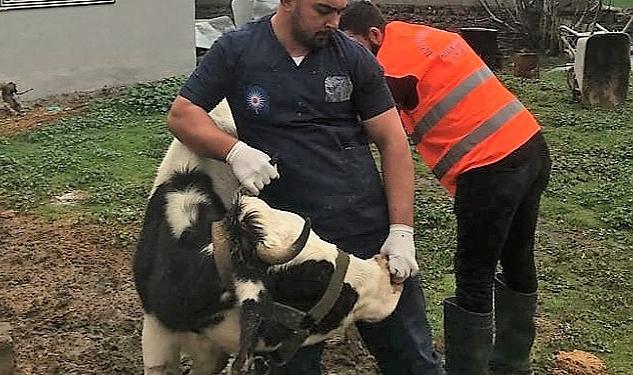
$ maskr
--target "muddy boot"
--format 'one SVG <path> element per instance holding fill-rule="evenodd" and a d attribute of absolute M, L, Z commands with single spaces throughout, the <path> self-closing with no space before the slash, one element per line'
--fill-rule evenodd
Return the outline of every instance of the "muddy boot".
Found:
<path fill-rule="evenodd" d="M 495 279 L 495 295 L 494 299 L 495 311 L 495 340 L 490 363 L 491 374 L 498 375 L 528 375 L 533 374 L 530 361 L 530 352 L 535 336 L 535 328 L 534 317 L 536 309 L 537 297 L 536 293 L 519 293 L 508 288 L 501 276 L 497 275 Z"/>
<path fill-rule="evenodd" d="M 446 368 L 449 375 L 483 375 L 488 374 L 488 364 L 492 342 L 492 313 L 476 313 L 465 310 L 456 304 L 456 299 L 452 297 L 444 300 L 444 318 L 445 338 Z"/>

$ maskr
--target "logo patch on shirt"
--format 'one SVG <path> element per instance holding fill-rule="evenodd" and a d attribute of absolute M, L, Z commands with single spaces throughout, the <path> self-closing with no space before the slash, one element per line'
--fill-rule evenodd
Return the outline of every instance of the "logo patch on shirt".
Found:
<path fill-rule="evenodd" d="M 353 89 L 353 85 L 350 77 L 342 75 L 334 75 L 332 76 L 327 76 L 324 81 L 325 97 L 326 102 L 342 102 L 350 100 Z"/>
<path fill-rule="evenodd" d="M 257 85 L 251 85 L 247 87 L 245 100 L 246 102 L 246 107 L 256 115 L 265 114 L 269 113 L 270 105 L 270 99 L 266 91 L 261 87 Z"/>

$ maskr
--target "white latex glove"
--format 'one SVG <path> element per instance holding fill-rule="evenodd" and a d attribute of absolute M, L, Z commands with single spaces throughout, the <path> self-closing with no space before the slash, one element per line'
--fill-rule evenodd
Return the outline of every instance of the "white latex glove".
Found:
<path fill-rule="evenodd" d="M 409 277 L 417 275 L 419 268 L 415 255 L 415 249 L 413 237 L 413 228 L 407 225 L 401 224 L 391 224 L 389 234 L 381 248 L 380 253 L 388 258 L 390 273 L 395 282 L 402 282 Z"/>
<path fill-rule="evenodd" d="M 241 184 L 250 192 L 257 196 L 262 188 L 273 180 L 279 177 L 277 166 L 270 165 L 271 158 L 265 153 L 249 146 L 245 142 L 238 141 L 231 149 L 226 157 L 226 161 L 232 168 L 233 172 Z"/>

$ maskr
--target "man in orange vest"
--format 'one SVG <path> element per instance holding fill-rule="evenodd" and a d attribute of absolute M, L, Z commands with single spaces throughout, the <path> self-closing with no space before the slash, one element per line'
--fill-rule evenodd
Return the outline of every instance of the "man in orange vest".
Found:
<path fill-rule="evenodd" d="M 400 111 L 401 118 L 421 157 L 452 196 L 458 225 L 457 248 L 454 258 L 456 285 L 455 296 L 444 300 L 446 364 L 449 374 L 467 375 L 487 374 L 489 370 L 495 374 L 531 374 L 530 353 L 535 334 L 534 318 L 537 286 L 533 249 L 540 197 L 548 182 L 551 164 L 547 147 L 538 123 L 526 108 L 501 83 L 479 57 L 458 34 L 420 25 L 396 21 L 388 24 L 378 8 L 369 2 L 361 1 L 348 6 L 342 16 L 339 27 L 374 53 L 383 67 L 386 78 Z M 499 261 L 503 271 L 495 276 Z M 495 335 L 493 344 L 493 323 Z"/>

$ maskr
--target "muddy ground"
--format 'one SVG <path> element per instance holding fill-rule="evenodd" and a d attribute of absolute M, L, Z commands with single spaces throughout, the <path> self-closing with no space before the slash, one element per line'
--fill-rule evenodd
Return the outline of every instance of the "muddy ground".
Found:
<path fill-rule="evenodd" d="M 10 137 L 20 132 L 37 130 L 35 129 L 55 121 L 73 115 L 77 115 L 87 110 L 89 102 L 96 99 L 112 97 L 121 91 L 124 87 L 104 87 L 103 89 L 87 92 L 75 92 L 46 97 L 23 103 L 24 113 L 20 115 L 12 115 L 5 109 L 0 106 L 0 136 Z"/>
<path fill-rule="evenodd" d="M 117 239 L 117 229 L 71 220 L 50 221 L 0 208 L 0 322 L 9 323 L 15 351 L 18 374 L 142 374 L 140 338 L 142 314 L 132 279 L 131 264 L 134 244 L 122 245 Z M 338 337 L 330 341 L 324 363 L 327 374 L 377 374 L 373 362 L 355 338 Z"/>

